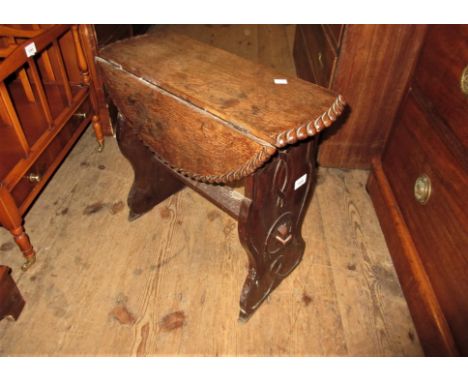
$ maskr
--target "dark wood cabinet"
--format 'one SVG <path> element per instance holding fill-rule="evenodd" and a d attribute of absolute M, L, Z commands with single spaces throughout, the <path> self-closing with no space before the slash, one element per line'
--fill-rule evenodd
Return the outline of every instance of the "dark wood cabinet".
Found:
<path fill-rule="evenodd" d="M 422 25 L 298 25 L 296 31 L 294 56 L 297 72 L 299 77 L 332 89 L 343 95 L 350 107 L 347 117 L 341 122 L 323 134 L 323 139 L 320 145 L 318 161 L 321 166 L 349 168 L 370 168 L 371 158 L 381 153 L 407 85 L 412 70 L 421 46 L 426 27 Z"/>
<path fill-rule="evenodd" d="M 451 26 L 429 26 L 419 60 L 412 76 L 409 88 L 394 123 L 382 156 L 374 160 L 368 188 L 376 209 L 422 344 L 428 355 L 468 355 L 468 205 L 467 201 L 468 177 L 467 143 L 468 101 L 467 67 L 468 63 L 468 26 Z"/>

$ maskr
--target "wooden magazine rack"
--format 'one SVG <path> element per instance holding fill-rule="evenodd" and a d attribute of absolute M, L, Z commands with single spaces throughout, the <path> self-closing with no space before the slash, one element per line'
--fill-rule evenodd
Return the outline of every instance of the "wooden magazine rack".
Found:
<path fill-rule="evenodd" d="M 0 25 L 0 224 L 10 231 L 27 260 L 23 267 L 25 271 L 35 260 L 35 252 L 23 227 L 22 216 L 42 189 L 88 124 L 92 121 L 98 142 L 101 148 L 104 141 L 99 119 L 96 112 L 96 97 L 91 85 L 88 63 L 83 50 L 79 25 L 58 25 L 45 27 L 33 26 L 29 29 Z"/>

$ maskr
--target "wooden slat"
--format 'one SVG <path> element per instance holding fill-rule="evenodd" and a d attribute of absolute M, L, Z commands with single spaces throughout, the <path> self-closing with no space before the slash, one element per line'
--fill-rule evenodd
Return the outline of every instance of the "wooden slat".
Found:
<path fill-rule="evenodd" d="M 20 68 L 18 74 L 18 75 L 23 86 L 28 101 L 33 102 L 35 101 L 35 96 L 28 77 L 26 70 L 24 68 Z M 14 37 L 7 36 L 6 39 L 9 45 L 3 52 L 0 52 L 0 57 L 7 57 L 18 45 Z"/>
<path fill-rule="evenodd" d="M 24 65 L 28 58 L 25 53 L 24 48 L 33 41 L 35 43 L 36 49 L 39 54 L 42 50 L 49 45 L 51 40 L 56 39 L 67 31 L 71 27 L 68 25 L 57 25 L 45 31 L 37 36 L 33 40 L 29 40 L 22 44 L 17 47 L 0 66 L 0 81 L 2 81 L 21 66 Z"/>
<path fill-rule="evenodd" d="M 25 69 L 20 69 L 18 73 L 18 74 L 26 96 L 28 100 L 28 101 L 33 102 L 35 101 L 35 98 L 33 90 L 26 71 Z"/>
<path fill-rule="evenodd" d="M 59 46 L 58 42 L 54 39 L 51 49 L 55 57 L 60 77 L 61 77 L 62 83 L 64 87 L 66 97 L 69 105 L 72 103 L 72 97 L 73 99 L 71 88 L 66 70 L 64 65 L 63 58 Z"/>
<path fill-rule="evenodd" d="M 1 102 L 0 104 L 0 125 L 3 125 L 8 126 L 10 123 L 10 119 L 6 109 L 6 106 L 5 108 Z"/>
<path fill-rule="evenodd" d="M 17 46 L 13 45 L 9 45 L 8 47 L 4 48 L 0 48 L 0 58 L 3 58 L 7 57 L 15 50 Z"/>
<path fill-rule="evenodd" d="M 0 96 L 9 118 L 12 125 L 18 138 L 18 140 L 25 154 L 29 154 L 29 145 L 22 129 L 19 119 L 4 82 L 0 82 Z"/>
<path fill-rule="evenodd" d="M 32 30 L 22 29 L 11 27 L 4 25 L 0 25 L 0 36 L 6 36 L 16 38 L 31 38 L 36 36 L 42 32 L 39 30 Z"/>
<path fill-rule="evenodd" d="M 48 51 L 46 50 L 42 53 L 42 57 L 43 68 L 45 72 L 45 77 L 46 77 L 48 81 L 50 81 L 55 82 L 56 78 L 51 62 L 50 56 Z M 35 30 L 40 31 L 40 26 L 36 24 L 31 25 Z"/>
<path fill-rule="evenodd" d="M 50 127 L 53 123 L 53 119 L 50 108 L 48 103 L 46 94 L 35 62 L 33 58 L 29 58 L 28 61 L 31 71 L 32 78 L 37 90 L 40 104 L 43 110 L 45 118 Z"/>

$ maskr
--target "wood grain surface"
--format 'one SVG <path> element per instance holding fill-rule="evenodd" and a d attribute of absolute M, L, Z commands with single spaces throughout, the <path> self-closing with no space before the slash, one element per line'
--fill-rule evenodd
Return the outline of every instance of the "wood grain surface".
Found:
<path fill-rule="evenodd" d="M 382 152 L 384 145 L 417 59 L 426 29 L 425 25 L 345 25 L 341 31 L 338 25 L 331 29 L 327 26 L 309 25 L 301 25 L 297 27 L 295 54 L 298 75 L 302 78 L 327 86 L 343 95 L 349 104 L 349 112 L 346 117 L 326 131 L 322 137 L 323 141 L 319 153 L 319 164 L 327 167 L 356 168 L 369 169 L 372 158 Z"/>
<path fill-rule="evenodd" d="M 455 356 L 459 354 L 448 324 L 437 298 L 416 246 L 396 200 L 380 161 L 376 159 L 373 163 L 373 170 L 368 180 L 367 188 L 376 208 L 376 212 L 385 235 L 388 246 L 391 252 L 395 268 L 401 281 L 405 296 L 415 324 L 418 329 L 420 340 L 425 349 L 425 354 L 432 356 Z"/>
<path fill-rule="evenodd" d="M 220 118 L 231 123 L 239 130 L 275 145 L 278 134 L 290 129 L 295 129 L 325 114 L 333 104 L 336 98 L 334 93 L 326 89 L 255 63 L 220 49 L 204 44 L 180 34 L 164 31 L 159 31 L 143 36 L 139 36 L 130 40 L 120 41 L 103 48 L 99 54 L 99 63 L 103 60 L 113 63 L 122 70 L 163 89 Z M 275 84 L 274 79 L 286 79 L 288 84 Z"/>
<path fill-rule="evenodd" d="M 154 85 L 109 64 L 105 61 L 101 65 L 104 79 L 112 99 L 119 111 L 125 118 L 127 128 L 131 128 L 144 143 L 148 147 L 176 170 L 185 172 L 195 179 L 218 180 L 229 178 L 229 174 L 237 171 L 244 176 L 249 174 L 259 167 L 276 151 L 274 147 L 265 142 L 254 139 L 248 139 L 228 122 L 206 112 Z"/>
<path fill-rule="evenodd" d="M 420 63 L 415 70 L 414 82 L 431 101 L 431 105 L 453 132 L 463 148 L 465 157 L 468 149 L 467 108 L 467 95 L 461 90 L 461 80 L 463 71 L 468 65 L 468 25 L 437 25 L 429 28 L 421 54 Z M 454 144 L 450 141 L 449 145 Z"/>

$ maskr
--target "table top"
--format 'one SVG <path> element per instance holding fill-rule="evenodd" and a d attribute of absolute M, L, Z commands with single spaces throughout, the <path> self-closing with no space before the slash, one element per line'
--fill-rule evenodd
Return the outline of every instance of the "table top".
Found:
<path fill-rule="evenodd" d="M 240 171 L 236 178 L 244 177 L 262 164 L 278 149 L 314 135 L 332 124 L 343 111 L 345 104 L 344 99 L 327 89 L 282 73 L 182 35 L 164 31 L 136 37 L 111 44 L 100 51 L 97 61 L 103 70 L 106 86 L 118 109 L 135 125 L 140 125 L 141 136 L 146 136 L 146 142 L 170 164 L 178 168 L 193 167 L 188 172 L 208 176 L 222 173 L 230 168 L 232 173 L 242 165 L 246 171 Z M 161 139 L 165 142 L 177 140 L 182 134 L 184 141 L 173 145 L 170 150 L 161 144 Z M 203 157 L 209 156 L 206 164 L 197 153 L 200 145 L 207 146 Z M 184 158 L 179 148 L 181 143 L 191 153 Z M 228 158 L 229 167 L 223 166 L 221 157 Z M 197 147 L 189 148 L 191 138 Z M 181 113 L 191 115 L 190 122 Z"/>

